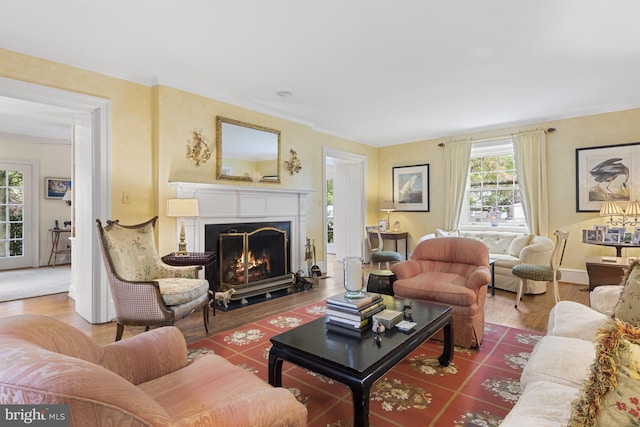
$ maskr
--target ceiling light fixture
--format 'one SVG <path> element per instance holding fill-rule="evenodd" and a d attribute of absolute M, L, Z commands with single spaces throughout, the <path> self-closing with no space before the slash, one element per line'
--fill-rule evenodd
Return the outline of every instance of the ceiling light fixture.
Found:
<path fill-rule="evenodd" d="M 282 91 L 277 91 L 276 94 L 277 96 L 285 98 L 289 97 L 293 95 L 292 92 L 284 90 L 280 90 Z"/>

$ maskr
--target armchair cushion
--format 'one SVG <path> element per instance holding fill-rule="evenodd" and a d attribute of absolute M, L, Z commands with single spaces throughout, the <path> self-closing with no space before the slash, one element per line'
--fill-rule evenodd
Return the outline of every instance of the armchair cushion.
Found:
<path fill-rule="evenodd" d="M 208 281 L 203 279 L 166 278 L 162 279 L 156 279 L 159 285 L 163 300 L 167 306 L 172 306 L 182 304 L 193 300 L 204 294 L 207 294 L 209 287 Z"/>

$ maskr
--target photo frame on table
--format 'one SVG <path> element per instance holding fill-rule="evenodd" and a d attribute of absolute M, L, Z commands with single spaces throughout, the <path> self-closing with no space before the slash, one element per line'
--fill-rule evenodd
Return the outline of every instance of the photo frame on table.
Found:
<path fill-rule="evenodd" d="M 393 194 L 393 200 L 397 211 L 429 212 L 429 164 L 422 164 L 418 165 L 392 167 L 393 178 L 392 182 Z"/>
<path fill-rule="evenodd" d="M 47 177 L 45 180 L 45 199 L 57 199 L 62 200 L 66 192 L 71 189 L 71 178 L 56 178 Z"/>
<path fill-rule="evenodd" d="M 604 202 L 611 201 L 625 202 L 630 201 L 630 189 L 640 184 L 640 142 L 626 144 L 581 148 L 576 149 L 576 212 L 598 212 Z"/>

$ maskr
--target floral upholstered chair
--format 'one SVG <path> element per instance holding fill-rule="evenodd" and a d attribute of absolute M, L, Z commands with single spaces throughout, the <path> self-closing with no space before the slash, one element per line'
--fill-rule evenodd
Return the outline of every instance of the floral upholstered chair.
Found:
<path fill-rule="evenodd" d="M 121 225 L 118 221 L 109 221 L 107 226 L 103 227 L 101 221 L 97 220 L 97 232 L 116 313 L 117 326 L 116 341 L 121 339 L 125 326 L 146 326 L 147 331 L 151 326 L 173 325 L 176 319 L 185 317 L 202 308 L 205 329 L 208 334 L 209 304 L 209 281 L 197 278 L 200 266 L 171 266 L 163 263 L 156 250 L 153 232 L 157 216 L 144 223 L 130 226 Z"/>

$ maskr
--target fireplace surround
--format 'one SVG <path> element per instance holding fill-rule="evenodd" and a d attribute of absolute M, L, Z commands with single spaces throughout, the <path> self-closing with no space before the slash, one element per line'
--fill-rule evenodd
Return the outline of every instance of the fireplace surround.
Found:
<path fill-rule="evenodd" d="M 228 185 L 182 182 L 174 182 L 170 184 L 176 187 L 176 198 L 194 198 L 199 200 L 200 214 L 197 218 L 185 218 L 186 241 L 192 246 L 187 250 L 203 252 L 211 249 L 206 247 L 206 226 L 211 225 L 219 225 L 234 224 L 241 227 L 248 224 L 263 223 L 273 224 L 288 223 L 289 227 L 287 241 L 289 256 L 287 262 L 288 274 L 306 268 L 304 258 L 304 250 L 307 234 L 307 219 L 308 197 L 313 190 L 271 188 L 266 186 L 254 186 Z"/>

